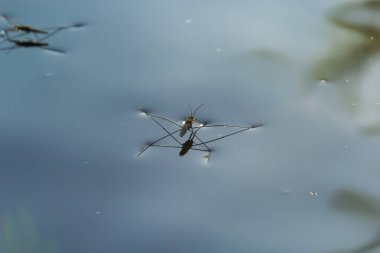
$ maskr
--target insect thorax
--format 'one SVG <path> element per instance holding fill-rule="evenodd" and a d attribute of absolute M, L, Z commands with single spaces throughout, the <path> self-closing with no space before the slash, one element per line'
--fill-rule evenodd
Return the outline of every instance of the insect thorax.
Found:
<path fill-rule="evenodd" d="M 194 116 L 190 116 L 186 118 L 185 123 L 186 124 L 188 124 L 189 125 L 190 123 L 190 126 L 195 119 L 195 117 Z"/>

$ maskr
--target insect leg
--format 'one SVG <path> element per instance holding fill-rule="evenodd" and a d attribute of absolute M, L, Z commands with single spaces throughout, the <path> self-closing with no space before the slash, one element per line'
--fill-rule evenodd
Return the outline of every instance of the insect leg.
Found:
<path fill-rule="evenodd" d="M 21 47 L 15 46 L 10 46 L 12 47 L 0 48 L 1 51 L 5 50 L 4 51 L 6 50 L 7 51 L 6 54 L 8 54 L 14 49 L 19 48 Z"/>
<path fill-rule="evenodd" d="M 174 121 L 165 117 L 151 114 L 149 113 L 145 113 L 146 115 L 152 117 L 164 120 L 176 125 L 180 127 L 182 127 L 181 125 Z"/>
<path fill-rule="evenodd" d="M 171 145 L 166 145 L 154 144 L 150 146 L 160 147 L 171 148 L 177 148 L 181 149 L 182 147 Z M 207 152 L 208 152 L 208 150 L 199 148 L 189 148 L 192 150 Z"/>
<path fill-rule="evenodd" d="M 221 124 L 215 124 L 211 125 L 207 125 L 201 126 L 206 128 L 213 127 L 221 127 L 238 128 L 244 129 L 249 128 L 255 128 L 263 126 L 263 124 L 256 124 L 248 127 L 246 126 L 229 125 Z"/>
<path fill-rule="evenodd" d="M 158 125 L 168 134 L 179 144 L 182 145 L 182 143 L 177 140 L 173 135 L 174 134 L 172 134 L 163 126 L 162 125 L 162 124 L 157 121 L 154 117 L 149 117 Z"/>
<path fill-rule="evenodd" d="M 81 23 L 77 23 L 75 24 L 66 26 L 62 26 L 54 28 L 55 27 L 47 28 L 42 28 L 45 29 L 54 29 L 54 30 L 45 36 L 41 37 L 39 40 L 39 41 L 43 41 L 57 33 L 64 30 L 75 27 L 78 28 L 83 26 L 86 24 Z"/>
<path fill-rule="evenodd" d="M 207 159 L 207 164 L 209 160 L 211 155 L 211 149 L 196 135 L 197 131 L 198 131 L 203 127 L 200 127 L 196 130 L 195 130 L 195 133 L 193 128 L 191 128 L 192 133 L 197 140 L 201 142 L 201 144 L 205 146 L 206 147 L 208 152 Z"/>
<path fill-rule="evenodd" d="M 40 38 L 38 41 L 43 41 L 47 39 L 57 33 L 65 29 L 60 27 L 58 28 L 57 28 L 48 34 Z"/>
<path fill-rule="evenodd" d="M 162 137 L 151 143 L 138 154 L 137 156 L 139 156 L 146 151 L 149 147 L 154 146 L 158 146 L 154 144 L 166 138 L 171 135 L 175 134 L 177 132 L 181 130 L 177 130 L 173 132 Z"/>
<path fill-rule="evenodd" d="M 239 133 L 242 132 L 255 128 L 259 127 L 262 125 L 257 125 L 255 126 L 247 127 L 244 129 L 239 130 L 234 132 L 217 138 L 207 141 L 203 142 L 204 144 L 212 142 L 228 137 Z M 194 146 L 204 145 L 201 143 L 199 144 L 195 144 Z"/>
<path fill-rule="evenodd" d="M 1 30 L 1 34 L 0 36 L 4 38 L 0 43 L 3 43 L 5 41 L 11 42 L 13 39 L 25 36 L 25 34 L 23 33 L 19 33 L 15 35 L 9 36 L 9 32 L 12 32 L 12 30 L 8 29 L 3 29 L 5 30 Z"/>

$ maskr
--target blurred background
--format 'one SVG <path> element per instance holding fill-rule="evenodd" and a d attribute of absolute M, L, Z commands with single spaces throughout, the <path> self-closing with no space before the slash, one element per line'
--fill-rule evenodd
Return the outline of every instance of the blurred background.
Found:
<path fill-rule="evenodd" d="M 184 2 L 170 0 L 112 1 L 93 1 L 2 0 L 0 12 L 16 22 L 39 28 L 84 23 L 83 27 L 61 31 L 46 40 L 52 47 L 64 50 L 64 55 L 37 48 L 21 48 L 0 51 L 0 253 L 127 252 L 257 252 L 265 253 L 380 252 L 380 176 L 378 151 L 380 147 L 380 1 L 348 1 L 344 0 L 234 1 L 196 0 Z M 150 119 L 141 115 L 139 108 L 175 120 L 182 120 L 189 114 L 188 103 L 194 108 L 204 103 L 195 116 L 200 120 L 218 124 L 250 125 L 263 122 L 262 127 L 209 143 L 212 150 L 210 161 L 205 163 L 204 152 L 193 150 L 181 158 L 177 149 L 152 147 L 137 158 L 140 148 L 166 134 Z M 206 141 L 227 133 L 229 129 L 211 128 L 198 133 Z M 0 17 L 0 29 L 8 29 L 12 24 Z M 4 48 L 8 42 L 2 41 L 0 48 Z"/>

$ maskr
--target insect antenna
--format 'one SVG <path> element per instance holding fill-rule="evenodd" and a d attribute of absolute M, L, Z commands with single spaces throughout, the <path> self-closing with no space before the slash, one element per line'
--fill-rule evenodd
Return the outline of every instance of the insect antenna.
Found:
<path fill-rule="evenodd" d="M 192 116 L 194 116 L 200 107 L 201 107 L 205 104 L 200 104 L 196 109 L 194 112 L 193 114 L 192 112 Z"/>
<path fill-rule="evenodd" d="M 190 112 L 191 117 L 193 114 L 192 109 L 189 103 L 186 104 L 188 105 Z"/>

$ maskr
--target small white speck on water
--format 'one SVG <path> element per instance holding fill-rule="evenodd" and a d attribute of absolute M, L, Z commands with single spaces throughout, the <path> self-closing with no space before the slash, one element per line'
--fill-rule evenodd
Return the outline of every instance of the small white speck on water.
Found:
<path fill-rule="evenodd" d="M 318 193 L 316 192 L 309 192 L 309 195 L 312 196 L 318 196 Z"/>
<path fill-rule="evenodd" d="M 329 83 L 326 81 L 328 80 L 322 79 L 320 80 L 319 81 L 317 84 L 318 85 L 321 87 L 328 87 Z"/>
<path fill-rule="evenodd" d="M 345 82 L 348 83 L 351 81 L 348 79 L 346 79 Z"/>
<path fill-rule="evenodd" d="M 96 215 L 100 215 L 101 214 L 101 210 L 100 212 L 99 210 L 95 212 Z"/>
<path fill-rule="evenodd" d="M 222 50 L 222 49 L 218 47 L 218 48 L 215 49 L 216 52 L 221 52 Z"/>
<path fill-rule="evenodd" d="M 186 19 L 186 21 L 184 21 L 188 24 L 192 23 L 192 19 Z"/>
<path fill-rule="evenodd" d="M 343 146 L 347 149 L 349 148 L 349 145 L 347 145 Z"/>
<path fill-rule="evenodd" d="M 376 104 L 379 108 L 380 105 L 380 102 L 376 102 Z"/>
<path fill-rule="evenodd" d="M 354 106 L 358 105 L 356 103 L 352 103 L 352 106 L 356 107 Z"/>

